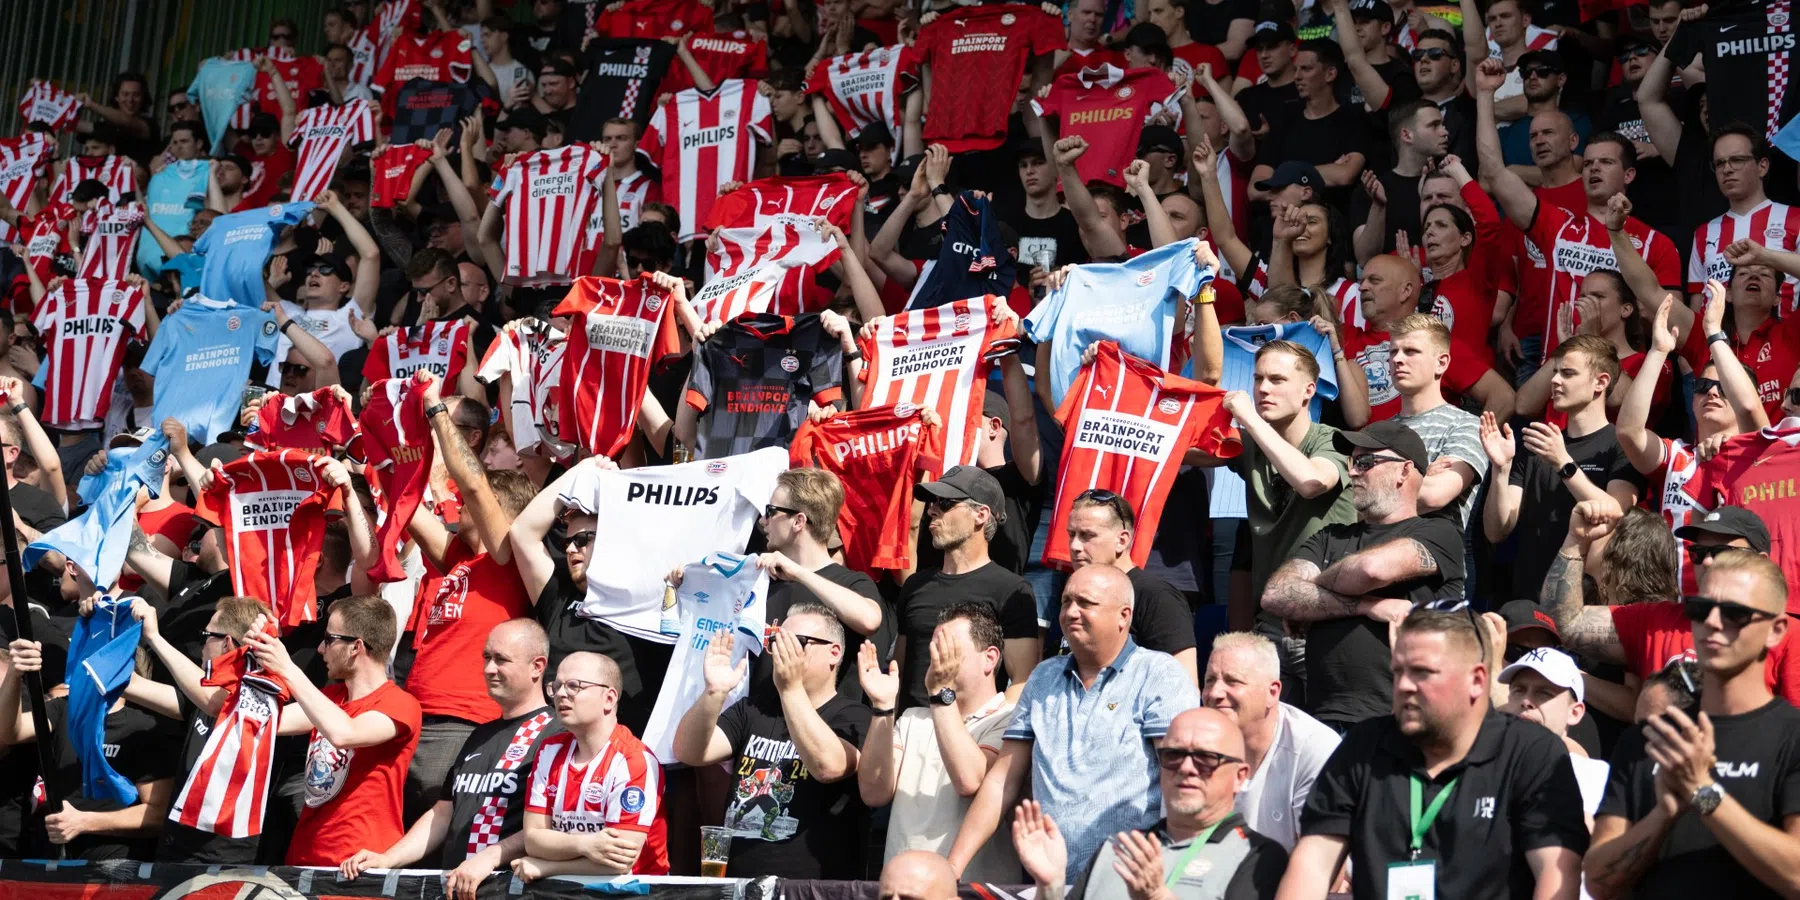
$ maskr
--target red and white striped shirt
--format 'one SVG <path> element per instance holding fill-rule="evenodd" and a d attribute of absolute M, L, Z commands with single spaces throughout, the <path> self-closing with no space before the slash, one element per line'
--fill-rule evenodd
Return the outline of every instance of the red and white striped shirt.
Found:
<path fill-rule="evenodd" d="M 134 202 L 118 206 L 101 204 L 84 219 L 84 227 L 92 226 L 83 239 L 81 265 L 78 275 L 84 278 L 107 280 L 123 279 L 130 272 L 145 214 L 142 205 Z"/>
<path fill-rule="evenodd" d="M 74 188 L 84 180 L 99 180 L 109 188 L 109 201 L 116 204 L 122 196 L 137 191 L 135 165 L 127 156 L 109 155 L 104 157 L 72 156 L 68 160 L 58 180 L 51 190 L 51 201 L 67 203 Z"/>
<path fill-rule="evenodd" d="M 1545 314 L 1544 346 L 1548 349 L 1558 345 L 1557 317 L 1564 306 L 1573 306 L 1587 274 L 1600 269 L 1617 269 L 1617 263 L 1605 225 L 1584 210 L 1574 212 L 1540 201 L 1535 218 L 1522 243 L 1525 253 L 1520 262 L 1520 306 L 1535 305 Z M 1636 218 L 1628 217 L 1624 231 L 1665 287 L 1679 284 L 1679 256 L 1670 240 Z M 1572 326 L 1581 324 L 1576 317 Z"/>
<path fill-rule="evenodd" d="M 485 383 L 496 383 L 504 376 L 510 376 L 510 395 L 506 400 L 510 406 L 511 435 L 514 448 L 522 455 L 531 454 L 548 438 L 554 440 L 555 426 L 553 392 L 560 381 L 567 336 L 546 322 L 526 317 L 508 326 L 491 345 L 477 372 L 477 377 Z"/>
<path fill-rule="evenodd" d="M 317 619 L 316 592 L 313 585 L 323 539 L 325 507 L 336 490 L 325 485 L 316 465 L 322 460 L 304 451 L 290 449 L 273 452 L 255 452 L 225 465 L 210 489 L 201 492 L 196 512 L 223 527 L 235 595 L 258 598 L 269 604 L 283 632 Z"/>
<path fill-rule="evenodd" d="M 169 811 L 169 820 L 194 829 L 235 840 L 260 835 L 266 804 L 281 711 L 292 695 L 283 678 L 258 666 L 245 648 L 239 647 L 213 660 L 202 685 L 225 688 L 229 691 L 199 756 Z"/>
<path fill-rule="evenodd" d="M 1687 261 L 1687 292 L 1700 293 L 1708 279 L 1717 279 L 1723 284 L 1730 284 L 1733 267 L 1724 254 L 1725 248 L 1738 240 L 1750 240 L 1774 250 L 1793 252 L 1800 247 L 1800 209 L 1765 199 L 1762 204 L 1747 213 L 1739 214 L 1728 211 L 1697 228 Z M 1796 311 L 1793 280 L 1784 279 L 1781 289 L 1786 313 Z"/>
<path fill-rule="evenodd" d="M 141 289 L 125 282 L 78 278 L 65 280 L 38 305 L 32 322 L 41 334 L 46 352 L 42 420 L 45 425 L 71 429 L 96 429 L 103 424 L 112 402 L 112 391 L 129 339 L 140 335 L 145 321 L 145 296 Z"/>
<path fill-rule="evenodd" d="M 47 136 L 37 132 L 28 132 L 20 137 L 0 141 L 0 192 L 15 209 L 24 211 L 54 146 Z M 0 240 L 10 240 L 14 229 L 10 224 L 0 220 Z"/>
<path fill-rule="evenodd" d="M 681 91 L 654 112 L 646 126 L 639 147 L 660 165 L 664 198 L 677 208 L 683 232 L 678 239 L 685 241 L 705 236 L 701 223 L 707 221 L 721 183 L 748 180 L 755 161 L 754 142 L 771 143 L 773 123 L 769 101 L 757 92 L 757 82 L 730 78 L 708 93 L 693 89 Z"/>
<path fill-rule="evenodd" d="M 895 45 L 831 57 L 818 66 L 805 86 L 806 93 L 822 93 L 835 116 L 848 123 L 851 136 L 857 135 L 870 124 L 878 122 L 887 126 L 891 135 L 901 135 L 902 93 L 899 82 L 907 52 L 905 45 Z"/>
<path fill-rule="evenodd" d="M 365 380 L 372 382 L 384 379 L 403 379 L 420 370 L 429 371 L 445 383 L 454 383 L 467 361 L 470 325 L 467 318 L 447 321 L 435 321 L 398 329 L 380 338 L 371 346 L 364 364 L 363 373 Z"/>
<path fill-rule="evenodd" d="M 780 216 L 823 217 L 848 233 L 851 228 L 854 200 L 858 187 L 846 174 L 794 177 L 772 177 L 755 180 L 717 198 L 705 226 L 708 230 L 724 228 L 768 227 Z"/>
<path fill-rule="evenodd" d="M 519 158 L 506 168 L 495 201 L 504 208 L 506 276 L 508 283 L 533 285 L 569 283 L 576 275 L 577 259 L 587 242 L 587 226 L 601 196 L 610 159 L 607 153 L 579 144 L 554 149 L 536 151 Z"/>
<path fill-rule="evenodd" d="M 615 456 L 629 443 L 651 371 L 682 352 L 674 318 L 669 312 L 670 295 L 664 288 L 646 279 L 620 281 L 608 278 L 584 277 L 577 280 L 554 314 L 571 316 L 569 337 L 564 346 L 563 368 L 554 392 L 561 441 L 579 445 L 594 454 Z"/>
<path fill-rule="evenodd" d="M 54 132 L 65 131 L 74 126 L 84 105 L 75 95 L 57 87 L 49 81 L 33 78 L 18 107 L 22 121 L 29 123 L 44 123 Z"/>
<path fill-rule="evenodd" d="M 586 835 L 597 834 L 607 828 L 646 833 L 646 841 L 632 872 L 646 874 L 667 873 L 666 820 L 661 811 L 662 787 L 660 765 L 653 753 L 622 724 L 616 725 L 608 743 L 584 764 L 572 761 L 579 749 L 574 735 L 566 732 L 544 738 L 534 763 L 526 808 L 526 812 L 546 816 L 553 831 Z"/>
<path fill-rule="evenodd" d="M 1187 450 L 1195 447 L 1214 457 L 1232 457 L 1242 450 L 1229 413 L 1223 409 L 1223 390 L 1165 373 L 1154 365 L 1122 353 L 1115 342 L 1102 341 L 1093 362 L 1082 370 L 1056 415 L 1066 431 L 1048 543 L 1041 561 L 1056 568 L 1071 568 L 1066 523 L 1074 497 L 1089 489 L 1106 489 L 1123 496 L 1138 513 L 1138 538 L 1133 541 L 1132 560 L 1141 567 L 1147 560 L 1164 503 Z"/>
<path fill-rule="evenodd" d="M 351 84 L 367 87 L 377 68 L 380 49 L 371 26 L 356 31 L 345 45 L 353 57 L 346 78 Z"/>
<path fill-rule="evenodd" d="M 979 446 L 979 420 L 991 362 L 1017 349 L 1017 317 L 1002 318 L 997 314 L 1005 308 L 1006 299 L 989 295 L 877 319 L 873 335 L 860 341 L 866 363 L 859 375 L 865 384 L 859 409 L 906 403 L 935 410 L 943 422 L 945 436 L 941 463 L 928 473 L 935 478 L 944 467 L 974 463 Z"/>
<path fill-rule="evenodd" d="M 708 251 L 706 283 L 691 301 L 702 321 L 729 321 L 747 313 L 771 312 L 788 317 L 824 308 L 832 298 L 832 292 L 814 287 L 814 274 L 836 262 L 841 252 L 834 241 L 827 241 L 808 218 L 782 215 L 765 227 L 729 228 L 716 231 L 717 247 Z"/>
<path fill-rule="evenodd" d="M 644 203 L 660 201 L 659 182 L 653 181 L 643 170 L 634 170 L 630 174 L 618 179 L 616 185 L 622 229 L 629 230 L 637 225 Z"/>
<path fill-rule="evenodd" d="M 291 195 L 293 201 L 310 201 L 329 186 L 345 149 L 349 146 L 374 140 L 375 133 L 370 104 L 360 98 L 339 106 L 328 105 L 310 108 L 300 115 L 290 142 L 299 151 Z"/>

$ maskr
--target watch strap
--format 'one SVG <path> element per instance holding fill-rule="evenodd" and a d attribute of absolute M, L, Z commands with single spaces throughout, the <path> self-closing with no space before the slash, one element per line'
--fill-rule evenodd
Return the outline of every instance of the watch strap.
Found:
<path fill-rule="evenodd" d="M 1722 331 L 1709 333 L 1706 337 L 1707 343 L 1710 347 L 1711 343 L 1724 342 L 1730 346 L 1730 339 L 1728 334 Z"/>
<path fill-rule="evenodd" d="M 447 403 L 440 402 L 425 408 L 424 413 L 428 420 L 433 418 L 438 414 L 442 412 L 447 412 Z"/>
<path fill-rule="evenodd" d="M 877 708 L 872 708 L 871 712 L 873 716 L 892 716 L 896 714 L 896 710 L 892 708 L 883 709 Z"/>

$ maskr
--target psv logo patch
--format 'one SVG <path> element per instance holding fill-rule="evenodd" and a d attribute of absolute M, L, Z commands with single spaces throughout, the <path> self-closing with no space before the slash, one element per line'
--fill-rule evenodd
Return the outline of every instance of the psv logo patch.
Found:
<path fill-rule="evenodd" d="M 797 371 L 799 367 L 799 363 L 798 358 L 792 355 L 783 357 L 779 364 L 784 371 L 789 373 L 793 373 Z"/>

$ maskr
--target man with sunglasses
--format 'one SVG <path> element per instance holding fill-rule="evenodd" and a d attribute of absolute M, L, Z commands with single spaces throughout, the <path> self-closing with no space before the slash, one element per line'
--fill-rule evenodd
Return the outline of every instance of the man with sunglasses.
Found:
<path fill-rule="evenodd" d="M 321 191 L 315 202 L 342 230 L 352 252 L 336 252 L 314 256 L 304 271 L 296 273 L 302 280 L 296 293 L 297 302 L 278 301 L 293 322 L 313 336 L 338 359 L 364 344 L 354 325 L 355 320 L 374 317 L 376 296 L 380 287 L 382 255 L 378 243 L 350 212 L 334 190 Z M 276 351 L 277 361 L 299 360 L 284 327 Z"/>
<path fill-rule="evenodd" d="M 1164 817 L 1146 830 L 1121 831 L 1100 847 L 1071 887 L 1066 900 L 1122 900 L 1160 896 L 1164 900 L 1255 900 L 1274 897 L 1287 864 L 1287 851 L 1277 842 L 1250 829 L 1243 816 L 1234 810 L 1234 800 L 1249 778 L 1243 739 L 1230 719 L 1215 710 L 1202 707 L 1177 714 L 1156 752 Z M 1037 803 L 1027 800 L 1021 806 L 1012 831 L 1022 861 L 1037 885 L 1039 898 L 1062 900 L 1067 848 L 1053 819 Z"/>
<path fill-rule="evenodd" d="M 1556 49 L 1543 49 L 1527 52 L 1520 57 L 1515 70 L 1522 80 L 1525 108 L 1523 117 L 1500 127 L 1503 157 L 1507 165 L 1537 166 L 1548 175 L 1551 162 L 1567 168 L 1571 172 L 1578 173 L 1579 162 L 1573 158 L 1592 130 L 1591 121 L 1584 112 L 1563 110 L 1560 101 L 1567 79 L 1563 58 Z M 1573 138 L 1573 146 L 1568 146 L 1569 138 Z"/>
<path fill-rule="evenodd" d="M 1701 593 L 1680 601 L 1692 630 L 1702 681 L 1697 709 L 1670 709 L 1646 722 L 1641 733 L 1626 733 L 1615 752 L 1613 773 L 1595 825 L 1594 845 L 1585 863 L 1588 888 L 1598 898 L 1629 896 L 1646 899 L 1686 896 L 1763 897 L 1794 893 L 1800 856 L 1800 711 L 1770 694 L 1763 669 L 1789 629 L 1787 579 L 1767 556 L 1736 549 L 1715 555 L 1702 578 Z"/>
<path fill-rule="evenodd" d="M 1422 98 L 1434 102 L 1442 112 L 1448 136 L 1448 149 L 1474 171 L 1477 156 L 1474 141 L 1475 108 L 1473 100 L 1464 88 L 1465 68 L 1460 38 L 1440 23 L 1419 33 L 1410 51 L 1413 76 Z"/>
<path fill-rule="evenodd" d="M 1358 722 L 1382 715 L 1393 693 L 1390 645 L 1393 627 L 1419 606 L 1437 601 L 1463 599 L 1464 549 L 1461 531 L 1452 518 L 1418 515 L 1418 496 L 1430 458 L 1422 441 L 1409 427 L 1385 420 L 1358 432 L 1340 432 L 1333 438 L 1337 451 L 1350 457 L 1349 478 L 1358 519 L 1354 524 L 1329 526 L 1315 533 L 1272 575 L 1261 601 L 1269 613 L 1291 621 L 1309 623 L 1305 658 L 1308 712 L 1342 733 Z"/>

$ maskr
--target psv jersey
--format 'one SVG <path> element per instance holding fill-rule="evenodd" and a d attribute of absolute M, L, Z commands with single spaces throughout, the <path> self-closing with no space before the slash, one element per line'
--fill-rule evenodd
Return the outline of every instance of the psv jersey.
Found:
<path fill-rule="evenodd" d="M 1793 252 L 1800 247 L 1800 209 L 1766 199 L 1761 205 L 1742 215 L 1728 211 L 1696 229 L 1687 264 L 1687 292 L 1701 293 L 1707 279 L 1716 279 L 1729 286 L 1733 269 L 1723 250 L 1738 240 L 1750 240 L 1774 250 Z M 1793 280 L 1782 279 L 1783 310 L 1790 313 L 1796 311 Z"/>
<path fill-rule="evenodd" d="M 695 88 L 681 91 L 655 111 L 646 125 L 639 147 L 661 168 L 664 200 L 676 206 L 683 232 L 678 239 L 685 241 L 706 236 L 701 224 L 706 221 L 718 194 L 718 186 L 726 181 L 748 181 L 755 161 L 755 143 L 771 144 L 773 123 L 769 101 L 757 91 L 757 82 L 731 78 L 705 93 Z"/>
<path fill-rule="evenodd" d="M 711 459 L 748 453 L 758 449 L 787 445 L 800 424 L 808 418 L 810 405 L 826 406 L 841 397 L 842 350 L 838 340 L 825 334 L 817 314 L 794 317 L 750 313 L 728 323 L 713 336 L 695 347 L 693 367 L 685 397 L 687 404 L 700 412 L 697 457 Z"/>
<path fill-rule="evenodd" d="M 363 367 L 365 381 L 373 382 L 385 379 L 404 379 L 419 371 L 429 371 L 445 383 L 454 383 L 467 362 L 470 325 L 467 319 L 436 321 L 398 329 L 380 338 L 371 346 Z"/>
<path fill-rule="evenodd" d="M 347 445 L 358 432 L 356 421 L 349 406 L 334 388 L 322 388 L 309 393 L 292 396 L 280 394 L 270 395 L 259 409 L 255 421 L 255 429 L 246 436 L 246 443 L 254 449 L 269 450 L 294 449 L 321 456 L 330 456 L 334 448 Z"/>
<path fill-rule="evenodd" d="M 754 39 L 743 30 L 728 34 L 696 34 L 688 40 L 688 51 L 714 84 L 735 78 L 763 78 L 769 69 L 766 42 Z M 660 91 L 670 93 L 696 86 L 684 65 L 677 64 L 670 67 Z"/>
<path fill-rule="evenodd" d="M 46 425 L 74 430 L 97 428 L 103 424 L 112 403 L 112 390 L 129 340 L 141 336 L 145 320 L 145 296 L 140 288 L 124 282 L 81 278 L 65 280 L 39 303 L 32 322 L 39 332 L 47 355 L 33 383 L 43 394 L 42 422 Z"/>
<path fill-rule="evenodd" d="M 843 545 L 845 565 L 857 571 L 902 570 L 911 564 L 908 553 L 913 488 L 921 475 L 942 470 L 944 427 L 925 424 L 918 406 L 903 403 L 835 415 L 820 422 L 808 422 L 799 428 L 789 449 L 794 467 L 818 467 L 838 476 L 846 491 L 837 526 Z"/>
<path fill-rule="evenodd" d="M 1539 201 L 1536 215 L 1523 240 L 1524 256 L 1520 264 L 1521 314 L 1534 326 L 1537 314 L 1543 315 L 1544 346 L 1548 349 L 1557 346 L 1557 317 L 1564 306 L 1573 306 L 1587 274 L 1599 269 L 1618 269 L 1606 226 L 1583 210 L 1574 212 Z M 1627 218 L 1625 233 L 1665 287 L 1681 285 L 1679 255 L 1669 239 L 1635 218 Z M 1515 315 L 1515 330 L 1522 335 L 1528 333 Z"/>
<path fill-rule="evenodd" d="M 511 283 L 527 285 L 565 283 L 575 277 L 577 252 L 585 245 L 585 226 L 600 200 L 609 159 L 607 153 L 580 144 L 529 153 L 507 167 L 495 200 L 505 211 L 506 279 Z"/>
<path fill-rule="evenodd" d="M 18 106 L 21 122 L 44 124 L 52 132 L 65 131 L 74 126 L 84 105 L 75 95 L 57 87 L 50 82 L 33 78 Z"/>
<path fill-rule="evenodd" d="M 1070 567 L 1066 523 L 1074 497 L 1089 489 L 1108 489 L 1125 498 L 1138 513 L 1138 527 L 1132 550 L 1132 561 L 1140 567 L 1147 562 L 1163 506 L 1185 453 L 1191 448 L 1221 459 L 1234 456 L 1242 450 L 1230 416 L 1222 406 L 1224 392 L 1205 384 L 1170 375 L 1144 361 L 1122 354 L 1115 343 L 1102 341 L 1094 361 L 1084 369 L 1057 412 L 1065 435 L 1048 543 L 1041 561 L 1064 570 Z"/>
<path fill-rule="evenodd" d="M 98 180 L 107 186 L 109 192 L 107 200 L 116 205 L 125 195 L 136 191 L 135 164 L 128 158 L 116 154 L 102 157 L 73 156 L 68 159 L 57 181 L 51 189 L 51 202 L 68 203 L 75 187 L 84 180 Z"/>
<path fill-rule="evenodd" d="M 318 618 L 313 583 L 323 539 L 325 507 L 336 490 L 325 486 L 317 468 L 318 458 L 297 449 L 272 452 L 256 452 L 225 465 L 211 489 L 201 492 L 196 512 L 223 527 L 235 595 L 257 598 L 270 605 L 283 632 Z"/>
<path fill-rule="evenodd" d="M 392 208 L 409 196 L 414 175 L 418 168 L 428 163 L 432 151 L 414 145 L 388 146 L 377 154 L 371 164 L 371 192 L 370 205 L 379 208 Z"/>
<path fill-rule="evenodd" d="M 477 378 L 491 385 L 509 376 L 511 384 L 509 403 L 512 444 L 521 455 L 532 454 L 542 446 L 545 455 L 560 456 L 568 448 L 556 439 L 556 404 L 554 393 L 559 384 L 566 344 L 566 335 L 547 322 L 528 318 L 506 327 L 491 345 L 477 372 Z M 546 438 L 555 443 L 554 447 L 543 445 Z"/>
<path fill-rule="evenodd" d="M 1122 186 L 1124 169 L 1136 156 L 1138 140 L 1146 120 L 1172 105 L 1179 112 L 1179 92 L 1174 83 L 1159 69 L 1147 67 L 1127 70 L 1105 64 L 1056 78 L 1047 97 L 1031 101 L 1038 115 L 1055 115 L 1060 121 L 1060 135 L 1084 137 L 1090 148 L 1076 162 L 1077 171 L 1085 183 L 1099 180 Z"/>
<path fill-rule="evenodd" d="M 939 460 L 927 460 L 926 474 L 935 477 L 948 465 L 973 464 L 979 447 L 979 420 L 989 372 L 994 361 L 1018 348 L 1017 318 L 998 316 L 1006 301 L 989 295 L 877 319 L 873 335 L 861 340 L 860 348 L 866 362 L 859 376 L 864 382 L 861 403 L 863 409 L 904 404 L 935 409 L 944 426 L 943 452 Z"/>
<path fill-rule="evenodd" d="M 370 579 L 378 583 L 407 580 L 396 550 L 407 537 L 407 525 L 422 500 L 435 455 L 435 444 L 424 411 L 423 393 L 415 379 L 392 379 L 373 382 L 371 394 L 360 417 L 361 435 L 356 447 L 366 465 L 372 492 L 385 513 L 375 530 L 376 548 L 381 557 L 368 573 Z"/>
<path fill-rule="evenodd" d="M 532 765 L 547 737 L 564 732 L 550 709 L 541 708 L 519 717 L 502 719 L 477 726 L 464 743 L 440 796 L 450 799 L 452 806 L 449 830 L 441 851 L 438 867 L 451 870 L 484 849 L 521 830 Z"/>
<path fill-rule="evenodd" d="M 238 839 L 259 836 L 267 804 L 280 712 L 293 697 L 284 679 L 258 665 L 245 647 L 238 647 L 211 661 L 203 685 L 229 690 L 197 761 L 189 771 L 167 817 L 183 826 L 228 838 Z"/>
<path fill-rule="evenodd" d="M 644 743 L 662 758 L 673 758 L 672 740 L 682 716 L 695 705 L 705 691 L 705 659 L 714 637 L 724 631 L 732 638 L 731 663 L 735 666 L 753 654 L 763 654 L 768 608 L 769 576 L 757 563 L 757 557 L 717 551 L 683 567 L 676 610 L 665 610 L 665 619 L 673 614 L 679 617 L 678 637 L 649 719 L 644 728 Z M 726 696 L 725 707 L 746 696 L 750 679 L 744 679 Z"/>
<path fill-rule="evenodd" d="M 995 148 L 1004 142 L 1017 86 L 1029 59 L 1067 48 L 1061 19 L 1032 4 L 1006 3 L 953 9 L 921 28 L 913 48 L 923 62 L 930 64 L 933 87 L 924 125 L 924 142 L 944 144 L 952 153 Z"/>
<path fill-rule="evenodd" d="M 666 819 L 662 812 L 662 789 L 660 765 L 655 755 L 620 723 L 607 743 L 583 764 L 573 761 L 579 752 L 575 736 L 567 732 L 545 739 L 533 766 L 526 811 L 548 817 L 551 829 L 568 834 L 594 835 L 607 828 L 644 833 L 647 839 L 631 872 L 638 874 L 668 874 Z"/>
<path fill-rule="evenodd" d="M 103 204 L 84 218 L 83 226 L 86 233 L 82 245 L 80 277 L 108 280 L 122 279 L 132 273 L 131 266 L 145 216 L 144 206 L 133 202 L 120 205 Z"/>
<path fill-rule="evenodd" d="M 1700 465 L 1685 489 L 1707 511 L 1723 505 L 1740 506 L 1758 515 L 1768 528 L 1771 546 L 1769 555 L 1786 575 L 1789 590 L 1787 608 L 1790 614 L 1800 612 L 1800 425 L 1800 419 L 1787 418 L 1768 428 L 1728 439 L 1712 460 Z"/>
<path fill-rule="evenodd" d="M 629 282 L 592 276 L 578 279 L 553 314 L 571 316 L 570 335 L 563 348 L 561 374 L 553 392 L 561 440 L 600 455 L 615 456 L 629 444 L 651 372 L 682 352 L 667 290 L 643 277 Z"/>
<path fill-rule="evenodd" d="M 705 224 L 706 229 L 757 227 L 768 227 L 787 217 L 823 217 L 846 232 L 850 229 L 857 186 L 846 174 L 831 174 L 822 176 L 774 177 L 754 180 L 718 197 Z"/>
<path fill-rule="evenodd" d="M 729 321 L 747 313 L 773 313 L 779 315 L 796 315 L 822 309 L 831 303 L 832 293 L 815 285 L 816 274 L 836 262 L 841 254 L 836 243 L 825 239 L 810 219 L 782 214 L 766 226 L 718 229 L 715 241 L 709 241 L 706 283 L 691 300 L 702 321 Z"/>
<path fill-rule="evenodd" d="M 838 120 L 849 124 L 849 131 L 854 136 L 873 123 L 882 123 L 895 135 L 901 134 L 902 94 L 900 79 L 912 61 L 906 45 L 897 44 L 832 57 L 815 68 L 805 86 L 806 93 L 823 95 Z"/>
<path fill-rule="evenodd" d="M 325 105 L 309 108 L 299 116 L 290 143 L 297 149 L 298 159 L 290 197 L 296 201 L 311 201 L 322 191 L 329 187 L 341 157 L 348 147 L 372 141 L 376 136 L 370 103 L 357 99 L 340 106 Z"/>

